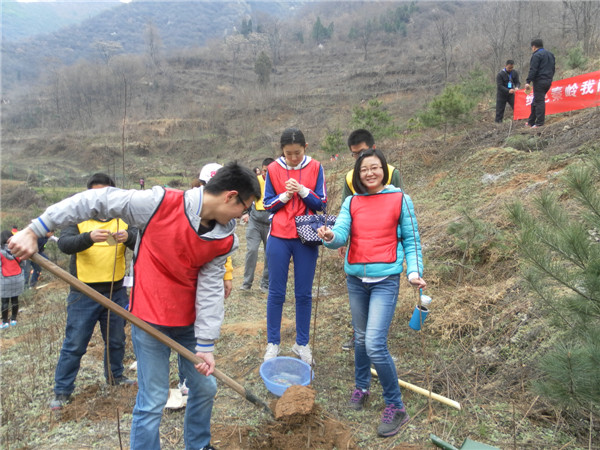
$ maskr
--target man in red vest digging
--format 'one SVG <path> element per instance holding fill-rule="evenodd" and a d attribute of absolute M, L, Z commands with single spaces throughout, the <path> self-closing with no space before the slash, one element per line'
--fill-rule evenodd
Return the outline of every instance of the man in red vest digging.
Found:
<path fill-rule="evenodd" d="M 163 333 L 197 354 L 205 362 L 195 365 L 184 358 L 182 367 L 189 391 L 184 423 L 185 448 L 210 449 L 210 421 L 216 388 L 215 378 L 210 376 L 215 370 L 214 343 L 219 335 L 224 313 L 223 302 L 224 298 L 223 279 L 226 258 L 239 246 L 234 231 L 236 222 L 261 195 L 260 186 L 252 170 L 231 162 L 218 171 L 205 187 L 184 192 L 156 186 L 148 190 L 123 190 L 111 187 L 85 191 L 51 206 L 27 228 L 11 238 L 9 247 L 16 256 L 28 258 L 37 250 L 37 237 L 51 230 L 93 218 L 119 217 L 140 230 L 133 263 L 134 284 L 131 292 L 130 311 Z M 169 363 L 170 349 L 139 328 L 132 325 L 132 340 L 138 364 L 138 390 L 131 428 L 130 448 L 148 450 L 160 449 L 159 428 L 169 389 Z"/>

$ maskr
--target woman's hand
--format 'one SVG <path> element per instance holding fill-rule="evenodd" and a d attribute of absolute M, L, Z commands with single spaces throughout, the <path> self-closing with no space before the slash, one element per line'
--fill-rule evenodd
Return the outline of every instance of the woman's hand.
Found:
<path fill-rule="evenodd" d="M 424 289 L 426 286 L 427 285 L 425 281 L 420 277 L 416 277 L 411 279 L 410 278 L 409 282 L 412 286 L 417 287 L 421 289 Z"/>
<path fill-rule="evenodd" d="M 292 194 L 297 193 L 301 190 L 302 190 L 303 186 L 296 180 L 292 178 L 291 178 L 286 181 L 285 185 L 287 192 Z"/>
<path fill-rule="evenodd" d="M 323 226 L 317 229 L 317 236 L 327 242 L 333 240 L 334 236 L 335 236 L 332 230 L 326 226 Z"/>

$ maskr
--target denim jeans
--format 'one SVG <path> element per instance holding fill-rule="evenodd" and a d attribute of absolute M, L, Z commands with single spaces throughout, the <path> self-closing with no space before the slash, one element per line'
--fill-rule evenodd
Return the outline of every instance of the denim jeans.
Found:
<path fill-rule="evenodd" d="M 370 368 L 373 363 L 383 390 L 383 396 L 386 405 L 393 404 L 399 408 L 403 407 L 395 364 L 388 350 L 387 343 L 388 332 L 393 318 L 398 296 L 399 284 L 399 275 L 392 275 L 379 282 L 371 283 L 365 283 L 359 278 L 347 275 L 347 284 L 355 338 L 355 382 L 357 388 L 366 389 L 370 388 L 371 376 Z"/>
<path fill-rule="evenodd" d="M 109 310 L 89 297 L 72 289 L 67 298 L 67 316 L 65 336 L 55 373 L 55 394 L 70 395 L 75 388 L 75 380 L 79 370 L 82 356 L 86 353 L 87 348 L 97 322 L 99 322 L 102 335 L 105 344 L 104 353 L 104 373 L 108 382 L 108 365 L 114 378 L 122 377 L 123 371 L 123 360 L 125 349 L 125 320 L 111 311 L 109 324 Z M 128 304 L 128 297 L 125 287 L 113 292 L 112 301 L 125 308 Z M 109 341 L 107 345 L 107 324 Z M 110 361 L 107 361 L 107 347 Z M 104 296 L 108 298 L 109 294 L 107 292 Z"/>
<path fill-rule="evenodd" d="M 268 265 L 266 259 L 266 245 L 270 227 L 270 222 L 268 222 L 269 211 L 258 211 L 252 210 L 246 228 L 246 232 L 247 250 L 245 260 L 243 287 L 250 288 L 254 280 L 256 266 L 257 262 L 260 243 L 262 242 L 265 249 L 265 262 L 260 287 L 268 290 Z"/>
<path fill-rule="evenodd" d="M 160 440 L 159 429 L 164 407 L 168 399 L 169 387 L 169 361 L 171 349 L 136 326 L 132 326 L 132 340 L 138 364 L 138 389 L 131 427 L 130 444 L 131 450 L 160 450 Z M 216 380 L 213 376 L 205 376 L 196 371 L 192 362 L 181 357 L 181 367 L 189 392 L 184 421 L 184 440 L 186 449 L 200 449 L 209 444 L 211 439 L 210 424 L 213 404 L 217 389 Z M 181 327 L 152 326 L 194 353 L 196 342 L 193 325 Z"/>
<path fill-rule="evenodd" d="M 312 288 L 318 254 L 318 247 L 312 247 L 302 244 L 299 238 L 293 239 L 284 239 L 275 237 L 271 235 L 267 242 L 267 255 L 269 267 L 269 291 L 267 301 L 267 333 L 268 343 L 279 344 L 281 339 L 280 335 L 283 307 L 285 300 L 290 260 L 293 256 L 294 268 L 294 278 L 296 325 L 296 344 L 306 346 L 309 342 L 309 337 L 312 302 Z"/>

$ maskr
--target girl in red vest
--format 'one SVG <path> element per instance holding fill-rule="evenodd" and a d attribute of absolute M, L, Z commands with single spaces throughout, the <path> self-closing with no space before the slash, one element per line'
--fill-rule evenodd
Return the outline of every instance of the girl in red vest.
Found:
<path fill-rule="evenodd" d="M 338 248 L 344 246 L 349 238 L 345 261 L 345 268 L 355 340 L 355 388 L 350 399 L 349 406 L 357 411 L 363 409 L 370 394 L 371 364 L 375 367 L 383 390 L 383 397 L 386 404 L 377 433 L 383 437 L 395 435 L 410 418 L 402 401 L 395 365 L 387 346 L 387 338 L 397 302 L 400 275 L 403 270 L 403 261 L 406 260 L 408 280 L 414 287 L 423 288 L 427 285 L 421 277 L 423 268 L 420 241 L 412 201 L 401 189 L 385 184 L 384 180 L 388 180 L 388 165 L 381 151 L 374 149 L 363 150 L 356 161 L 352 182 L 356 194 L 345 199 L 333 230 L 323 226 L 317 231 L 327 248 Z"/>
<path fill-rule="evenodd" d="M 269 289 L 267 303 L 267 332 L 268 344 L 264 357 L 265 361 L 278 356 L 280 348 L 280 334 L 283 306 L 285 300 L 289 266 L 292 257 L 294 262 L 295 309 L 296 315 L 296 341 L 291 350 L 308 364 L 313 364 L 313 359 L 309 344 L 309 335 L 312 301 L 312 288 L 319 247 L 312 247 L 302 244 L 296 231 L 295 217 L 323 210 L 327 200 L 324 173 L 320 163 L 305 154 L 307 146 L 303 133 L 297 128 L 287 128 L 283 133 L 280 140 L 282 155 L 268 166 L 263 203 L 265 210 L 272 212 L 271 227 L 266 249 L 269 277 Z"/>
<path fill-rule="evenodd" d="M 24 277 L 20 263 L 20 260 L 12 255 L 6 246 L 8 239 L 14 234 L 9 230 L 3 230 L 0 236 L 1 241 L 0 254 L 1 267 L 0 290 L 1 297 L 2 329 L 17 325 L 18 303 L 18 296 L 22 294 L 24 290 Z M 9 302 L 12 307 L 10 322 L 8 317 L 9 307 Z"/>

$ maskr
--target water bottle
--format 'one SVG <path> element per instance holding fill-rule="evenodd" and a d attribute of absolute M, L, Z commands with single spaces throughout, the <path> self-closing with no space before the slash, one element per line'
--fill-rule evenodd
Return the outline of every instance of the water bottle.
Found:
<path fill-rule="evenodd" d="M 429 296 L 421 294 L 420 297 L 420 305 L 416 305 L 411 318 L 409 322 L 409 327 L 417 331 L 421 329 L 422 322 L 423 324 L 429 312 L 429 306 L 432 300 Z"/>

